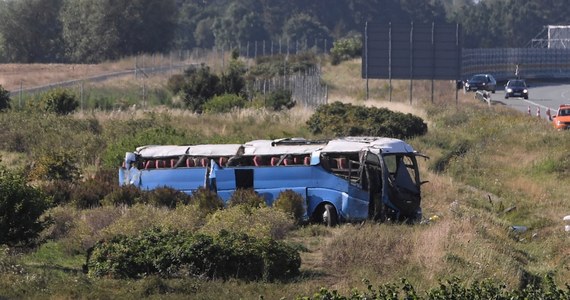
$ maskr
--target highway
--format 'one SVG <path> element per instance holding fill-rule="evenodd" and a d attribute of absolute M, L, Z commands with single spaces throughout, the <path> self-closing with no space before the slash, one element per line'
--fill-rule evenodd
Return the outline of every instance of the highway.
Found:
<path fill-rule="evenodd" d="M 521 98 L 513 98 L 505 99 L 504 84 L 497 84 L 497 89 L 495 94 L 490 94 L 493 102 L 498 104 L 502 103 L 520 111 L 527 113 L 530 106 L 531 110 L 531 115 L 536 116 L 538 107 L 540 110 L 540 116 L 547 119 L 546 112 L 549 107 L 552 115 L 554 115 L 560 104 L 570 104 L 570 84 L 566 83 L 534 83 L 527 80 L 527 84 L 530 84 L 529 91 L 529 98 L 528 100 Z"/>

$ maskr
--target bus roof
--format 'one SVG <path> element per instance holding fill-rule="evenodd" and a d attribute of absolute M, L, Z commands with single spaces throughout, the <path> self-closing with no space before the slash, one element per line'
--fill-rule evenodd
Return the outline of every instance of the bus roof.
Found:
<path fill-rule="evenodd" d="M 170 157 L 186 155 L 195 156 L 233 156 L 239 154 L 243 146 L 240 144 L 206 144 L 202 145 L 188 145 L 184 146 L 166 145 L 162 146 L 158 145 L 151 145 L 139 147 L 137 148 L 135 153 L 142 157 Z"/>
<path fill-rule="evenodd" d="M 315 151 L 320 150 L 326 143 L 315 144 L 309 143 L 279 143 L 283 140 L 254 140 L 245 144 L 244 155 L 262 155 L 280 155 L 284 154 L 299 155 L 310 154 Z"/>
<path fill-rule="evenodd" d="M 403 141 L 398 139 L 379 137 L 345 137 L 332 140 L 322 149 L 323 153 L 357 152 L 367 149 L 375 153 L 414 153 L 414 149 L 408 144 Z"/>
<path fill-rule="evenodd" d="M 193 156 L 211 156 L 209 157 L 244 155 L 248 156 L 261 155 L 281 155 L 285 154 L 296 155 L 310 154 L 316 151 L 320 151 L 324 153 L 336 153 L 359 152 L 363 150 L 368 150 L 378 154 L 383 153 L 415 153 L 414 149 L 407 143 L 399 139 L 379 137 L 344 137 L 326 141 L 310 141 L 299 138 L 289 139 L 265 140 L 254 140 L 243 144 L 212 144 L 179 146 L 175 145 L 150 145 L 138 147 L 134 153 L 144 158 L 171 157 L 186 155 Z"/>

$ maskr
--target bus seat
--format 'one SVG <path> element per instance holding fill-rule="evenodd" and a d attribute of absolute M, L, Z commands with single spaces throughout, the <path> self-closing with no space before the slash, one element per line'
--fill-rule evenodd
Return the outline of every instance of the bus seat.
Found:
<path fill-rule="evenodd" d="M 293 165 L 294 163 L 293 159 L 289 157 L 288 157 L 283 160 L 284 164 L 284 165 L 288 166 L 289 165 Z"/>
<path fill-rule="evenodd" d="M 272 166 L 276 166 L 277 165 L 279 161 L 279 157 L 271 157 L 271 164 Z"/>
<path fill-rule="evenodd" d="M 219 158 L 219 166 L 226 166 L 228 159 L 228 158 L 223 156 Z"/>
<path fill-rule="evenodd" d="M 200 165 L 203 167 L 208 167 L 209 162 L 208 159 L 209 158 L 201 158 L 200 161 Z"/>
<path fill-rule="evenodd" d="M 347 169 L 347 162 L 346 158 L 342 157 L 340 158 L 336 158 L 337 166 L 338 169 Z"/>
<path fill-rule="evenodd" d="M 170 159 L 170 167 L 173 168 L 175 167 L 178 160 L 176 159 Z"/>
<path fill-rule="evenodd" d="M 145 164 L 145 169 L 154 169 L 156 166 L 156 162 L 153 160 L 147 160 Z"/>
<path fill-rule="evenodd" d="M 187 158 L 186 161 L 186 167 L 194 167 L 195 165 L 194 159 L 192 158 Z"/>
<path fill-rule="evenodd" d="M 256 155 L 255 157 L 254 155 L 253 161 L 255 166 L 261 166 L 263 165 L 263 161 L 261 156 Z"/>
<path fill-rule="evenodd" d="M 165 168 L 166 166 L 166 160 L 158 159 L 160 160 L 156 160 L 156 168 Z"/>
<path fill-rule="evenodd" d="M 310 165 L 310 158 L 311 157 L 308 156 L 304 157 L 304 162 L 303 160 L 304 165 Z"/>

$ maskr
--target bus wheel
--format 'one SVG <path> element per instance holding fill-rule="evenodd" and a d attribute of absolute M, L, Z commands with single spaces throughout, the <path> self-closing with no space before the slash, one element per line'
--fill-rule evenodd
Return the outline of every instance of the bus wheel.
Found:
<path fill-rule="evenodd" d="M 337 226 L 338 222 L 338 216 L 336 210 L 333 205 L 329 204 L 325 204 L 324 209 L 322 215 L 322 220 L 325 225 L 329 227 Z"/>

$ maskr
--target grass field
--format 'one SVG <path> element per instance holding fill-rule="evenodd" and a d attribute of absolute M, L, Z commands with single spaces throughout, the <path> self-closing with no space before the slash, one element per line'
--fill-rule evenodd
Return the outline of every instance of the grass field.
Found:
<path fill-rule="evenodd" d="M 563 229 L 562 217 L 570 213 L 570 203 L 567 196 L 570 140 L 567 132 L 555 131 L 544 121 L 511 111 L 504 107 L 487 107 L 469 95 L 455 94 L 453 82 L 436 82 L 432 101 L 431 82 L 414 82 L 412 103 L 409 98 L 410 82 L 394 80 L 391 102 L 389 96 L 389 83 L 384 80 L 371 80 L 369 84 L 370 98 L 366 99 L 365 81 L 360 78 L 360 63 L 356 60 L 336 66 L 323 66 L 323 79 L 329 87 L 329 100 L 391 109 L 419 115 L 429 124 L 428 134 L 407 141 L 432 159 L 419 162 L 427 184 L 423 185 L 423 210 L 426 222 L 415 226 L 376 223 L 346 224 L 333 228 L 312 225 L 290 228 L 271 216 L 271 212 L 263 212 L 246 222 L 241 212 L 228 210 L 203 224 L 185 210 L 162 211 L 147 206 L 110 210 L 106 208 L 79 210 L 60 206 L 52 212 L 58 223 L 71 227 L 56 236 L 53 226 L 45 235 L 52 237 L 39 247 L 26 252 L 6 252 L 0 255 L 0 295 L 10 298 L 77 298 L 244 299 L 293 299 L 317 293 L 321 287 L 348 295 L 353 289 L 366 290 L 366 279 L 374 286 L 390 283 L 400 283 L 404 277 L 421 293 L 455 277 L 468 284 L 489 279 L 504 283 L 511 290 L 551 274 L 562 288 L 570 277 L 570 237 Z M 302 253 L 301 276 L 291 281 L 274 283 L 212 280 L 193 278 L 166 279 L 151 277 L 140 280 L 120 280 L 87 277 L 81 271 L 85 258 L 85 246 L 94 243 L 97 238 L 125 232 L 136 232 L 150 224 L 171 224 L 203 231 L 239 225 L 240 230 L 260 235 L 270 225 L 283 230 L 285 241 L 302 245 L 307 250 Z M 192 141 L 229 141 L 288 136 L 310 136 L 304 123 L 312 113 L 311 109 L 296 108 L 288 112 L 244 110 L 222 115 L 196 115 L 184 110 L 161 107 L 155 109 L 114 112 L 87 111 L 67 117 L 56 117 L 9 113 L 0 113 L 2 149 L 0 163 L 14 169 L 23 168 L 49 150 L 69 151 L 77 156 L 81 170 L 86 177 L 100 167 L 105 150 L 132 135 L 133 131 L 151 128 L 173 128 Z M 76 76 L 90 68 L 108 71 L 116 66 L 57 66 L 50 72 L 28 71 L 49 69 L 49 66 L 22 66 L 20 75 L 4 76 L 6 68 L 12 74 L 18 74 L 17 66 L 1 66 L 3 87 L 17 86 L 22 78 L 35 83 L 62 79 L 64 73 Z M 526 226 L 525 232 L 512 231 L 512 226 Z M 64 72 L 70 68 L 81 73 Z"/>

